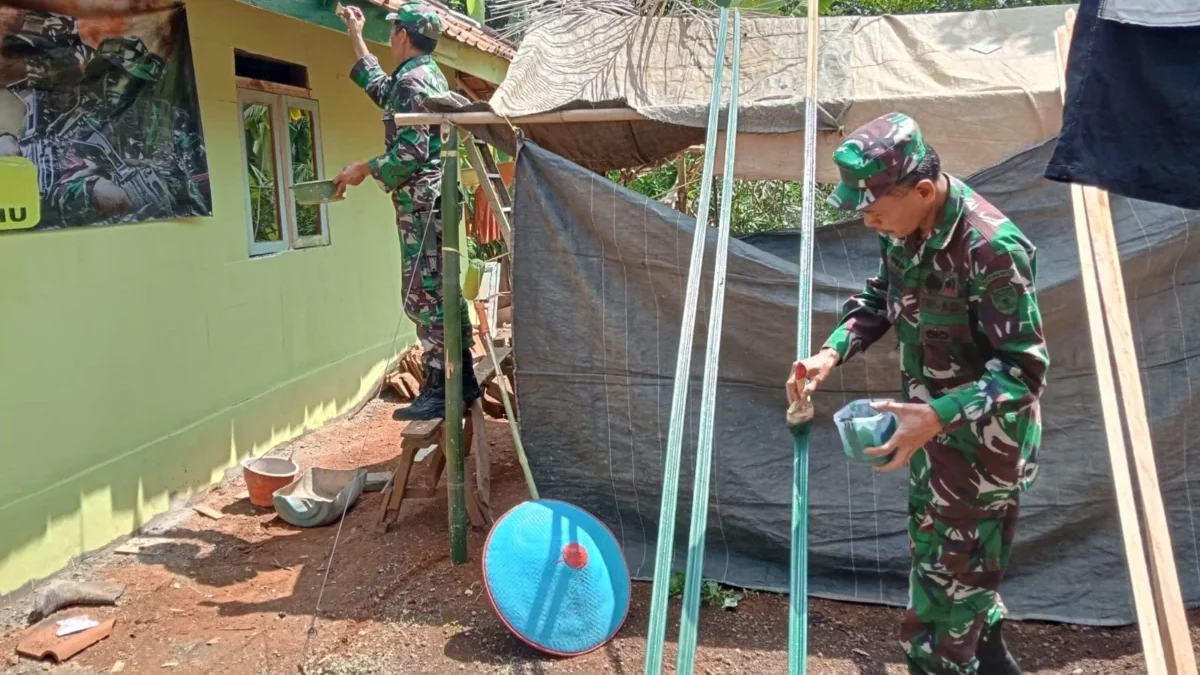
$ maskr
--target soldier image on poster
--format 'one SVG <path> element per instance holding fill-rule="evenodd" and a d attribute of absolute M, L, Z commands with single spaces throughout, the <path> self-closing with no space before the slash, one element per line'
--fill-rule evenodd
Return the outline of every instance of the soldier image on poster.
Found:
<path fill-rule="evenodd" d="M 93 46 L 81 39 L 80 21 L 72 16 L 33 11 L 23 12 L 17 28 L 0 38 L 0 60 L 23 62 L 24 77 L 4 84 L 25 108 L 22 134 L 0 134 L 0 156 L 22 155 L 37 167 L 43 214 L 41 228 L 68 227 L 211 215 L 211 203 L 206 162 L 182 8 L 168 11 L 168 21 L 174 22 L 174 55 L 156 55 L 138 35 L 109 35 Z"/>

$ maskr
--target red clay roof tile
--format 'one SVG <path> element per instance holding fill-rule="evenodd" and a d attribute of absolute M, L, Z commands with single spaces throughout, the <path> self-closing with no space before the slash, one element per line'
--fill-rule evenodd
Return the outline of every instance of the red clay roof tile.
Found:
<path fill-rule="evenodd" d="M 494 31 L 466 16 L 452 10 L 436 0 L 422 0 L 432 7 L 442 21 L 442 31 L 444 35 L 456 41 L 510 61 L 515 57 L 517 46 Z M 397 9 L 404 0 L 370 0 L 373 4 L 390 9 Z"/>

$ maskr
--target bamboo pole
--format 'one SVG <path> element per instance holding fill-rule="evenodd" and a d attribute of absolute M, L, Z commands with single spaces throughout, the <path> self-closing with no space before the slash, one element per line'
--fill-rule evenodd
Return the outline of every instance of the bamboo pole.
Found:
<path fill-rule="evenodd" d="M 446 125 L 448 139 L 442 148 L 441 157 L 443 164 L 441 207 L 443 231 L 442 270 L 445 355 L 445 412 L 444 417 L 445 451 L 448 467 L 447 490 L 452 565 L 467 563 L 467 520 L 464 483 L 465 468 L 462 431 L 463 403 L 461 370 L 463 352 L 461 322 L 467 318 L 462 316 L 460 310 L 462 300 L 460 276 L 459 230 L 460 214 L 458 184 L 458 132 L 455 124 Z"/>
<path fill-rule="evenodd" d="M 676 675 L 693 675 L 698 639 L 699 613 L 706 540 L 718 374 L 730 235 L 733 183 L 732 167 L 736 152 L 741 65 L 741 13 L 733 8 L 733 30 L 729 114 L 727 121 L 726 150 L 725 158 L 726 170 L 723 178 L 709 315 L 706 351 L 701 395 L 700 416 L 692 498 L 692 513 L 677 652 Z M 730 11 L 722 7 L 722 18 Z M 696 232 L 693 236 L 702 237 L 703 232 Z"/>
<path fill-rule="evenodd" d="M 709 108 L 700 192 L 693 234 L 673 385 L 671 412 L 663 470 L 662 487 L 649 620 L 645 650 L 644 675 L 662 675 L 668 612 L 670 577 L 673 560 L 679 475 L 684 434 L 683 428 L 690 380 L 692 350 L 699 296 L 714 171 L 719 114 L 728 28 L 728 7 L 723 7 L 720 14 Z"/>
<path fill-rule="evenodd" d="M 1071 184 L 1071 191 L 1082 282 L 1103 418 L 1105 427 L 1121 530 L 1132 590 L 1134 607 L 1149 675 L 1161 675 L 1167 672 L 1154 600 L 1142 537 L 1126 444 L 1121 421 L 1106 329 L 1082 186 Z M 1070 40 L 1068 27 L 1060 27 L 1055 33 L 1059 62 L 1060 91 L 1065 100 L 1065 71 Z"/>
<path fill-rule="evenodd" d="M 394 115 L 394 121 L 399 126 L 440 125 L 458 124 L 462 126 L 496 124 L 514 125 L 529 124 L 554 124 L 639 121 L 648 119 L 632 108 L 606 108 L 602 109 L 580 109 L 564 110 L 514 117 L 505 117 L 493 112 L 482 111 L 439 113 L 399 113 Z"/>
<path fill-rule="evenodd" d="M 819 67 L 819 2 L 808 0 L 807 31 L 804 165 L 802 189 L 801 244 L 798 265 L 798 301 L 796 357 L 799 361 L 811 356 L 812 288 L 816 192 L 817 102 Z M 811 421 L 794 430 L 788 629 L 788 675 L 804 675 L 807 671 L 808 641 L 808 522 L 809 460 L 811 425 Z"/>

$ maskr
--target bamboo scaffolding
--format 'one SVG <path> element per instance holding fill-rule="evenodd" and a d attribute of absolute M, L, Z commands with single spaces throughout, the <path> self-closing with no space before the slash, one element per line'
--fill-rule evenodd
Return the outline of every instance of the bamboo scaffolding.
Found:
<path fill-rule="evenodd" d="M 648 120 L 645 116 L 631 108 L 593 108 L 564 110 L 514 117 L 505 117 L 494 112 L 480 111 L 440 113 L 399 113 L 394 115 L 394 121 L 399 126 L 438 125 L 456 124 L 462 126 L 497 124 L 511 125 L 619 122 Z"/>

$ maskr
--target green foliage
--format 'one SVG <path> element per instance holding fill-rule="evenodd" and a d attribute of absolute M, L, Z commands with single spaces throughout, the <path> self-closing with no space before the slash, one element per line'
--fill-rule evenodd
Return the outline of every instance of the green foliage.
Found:
<path fill-rule="evenodd" d="M 249 179 L 251 217 L 253 224 L 255 241 L 278 241 L 282 239 L 280 211 L 282 205 L 276 190 L 275 175 L 275 151 L 269 107 L 259 104 L 250 104 L 243 109 L 243 121 L 247 152 L 247 168 Z M 292 166 L 291 184 L 316 180 L 314 137 L 311 112 L 293 108 L 288 111 L 288 135 Z M 321 235 L 320 211 L 318 206 L 296 204 L 297 234 L 301 237 Z"/>
<path fill-rule="evenodd" d="M 683 572 L 675 572 L 671 577 L 669 587 L 669 597 L 678 597 L 682 595 L 685 586 L 686 576 Z"/>
<path fill-rule="evenodd" d="M 293 176 L 291 182 L 296 183 L 316 180 L 315 156 L 312 116 L 310 112 L 294 108 L 289 111 L 289 140 L 291 151 Z M 296 204 L 296 230 L 299 237 L 317 236 L 321 234 L 320 213 L 318 205 L 302 205 Z"/>
<path fill-rule="evenodd" d="M 282 237 L 280 230 L 275 178 L 274 149 L 268 106 L 254 104 L 243 108 L 243 118 L 249 182 L 251 216 L 255 241 L 280 241 Z"/>
<path fill-rule="evenodd" d="M 483 23 L 486 17 L 485 0 L 465 0 L 465 5 L 466 13 L 478 22 Z"/>
<path fill-rule="evenodd" d="M 702 603 L 715 607 L 726 609 L 736 609 L 741 600 L 745 597 L 743 593 L 737 592 L 731 589 L 722 587 L 715 580 L 707 579 L 702 581 L 700 594 Z M 669 597 L 673 598 L 682 596 L 686 582 L 686 575 L 682 572 L 676 572 L 671 575 L 668 591 Z"/>
<path fill-rule="evenodd" d="M 491 261 L 496 259 L 504 253 L 504 246 L 502 241 L 493 241 L 486 244 L 480 244 L 475 235 L 467 235 L 467 253 L 468 259 L 474 260 Z"/>
<path fill-rule="evenodd" d="M 731 233 L 736 236 L 798 227 L 802 202 L 800 182 L 790 181 L 754 181 L 734 180 L 731 213 Z M 678 173 L 677 160 L 671 160 L 653 168 L 633 175 L 629 172 L 609 171 L 609 178 L 653 199 L 662 199 L 672 196 Z M 687 196 L 687 213 L 694 214 L 699 202 L 703 155 L 699 153 L 686 153 L 688 183 L 685 187 Z M 824 203 L 833 186 L 817 186 L 816 220 L 818 224 L 833 223 L 841 218 Z M 721 198 L 721 177 L 714 177 L 709 223 L 715 227 L 719 218 Z"/>

